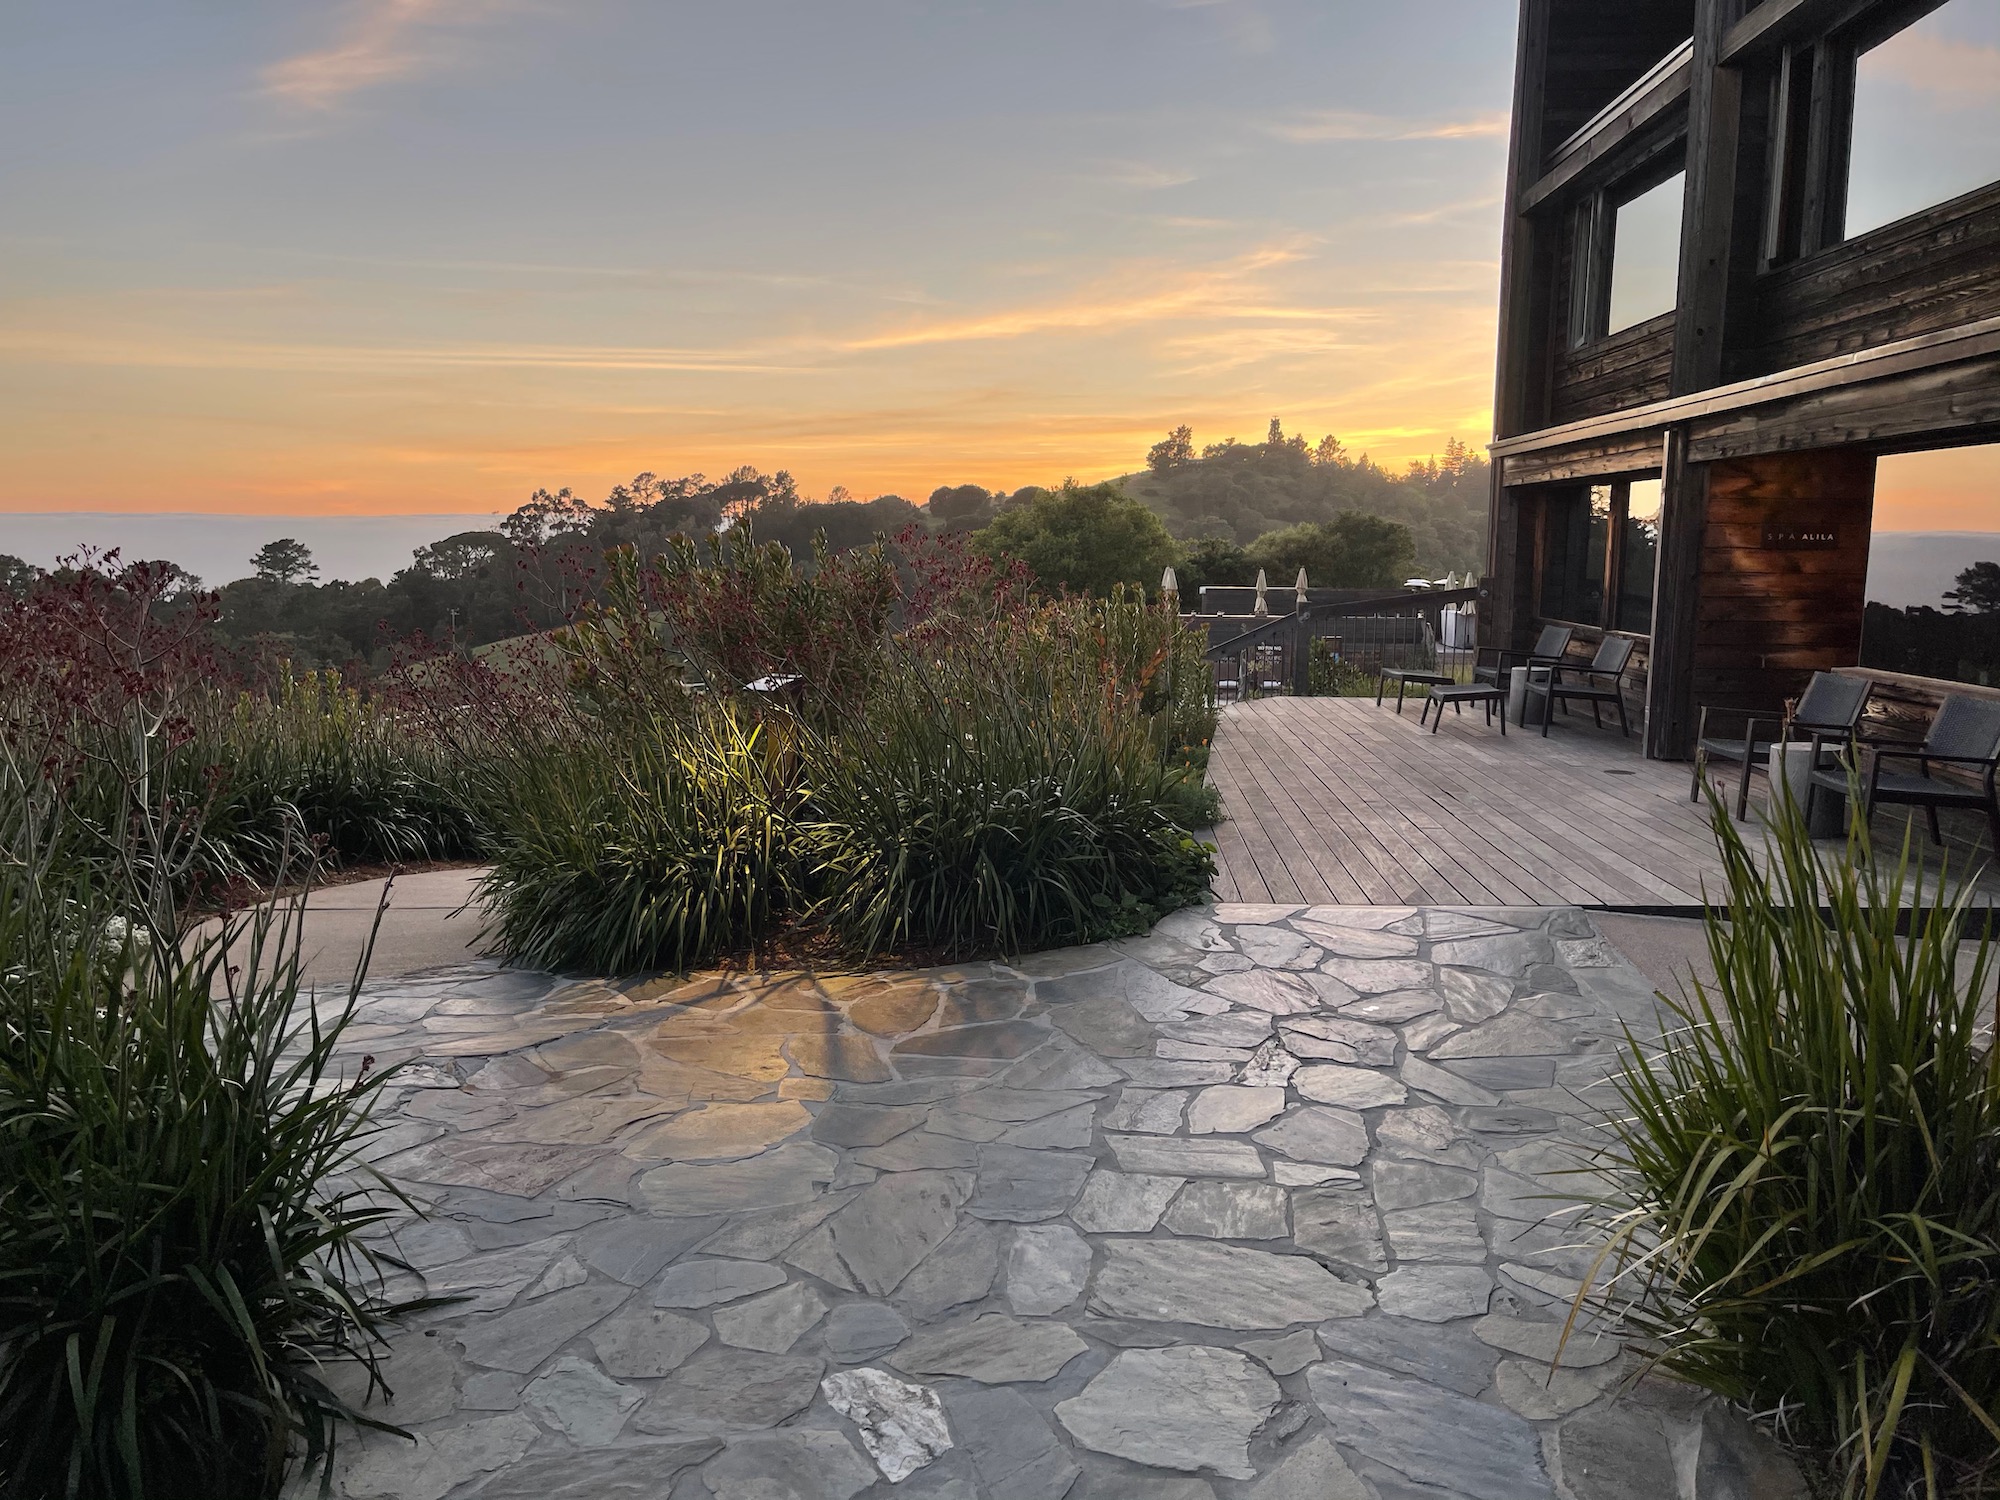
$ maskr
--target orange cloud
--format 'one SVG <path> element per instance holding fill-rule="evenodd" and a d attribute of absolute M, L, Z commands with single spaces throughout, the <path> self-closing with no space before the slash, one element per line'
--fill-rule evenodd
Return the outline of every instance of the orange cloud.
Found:
<path fill-rule="evenodd" d="M 264 94 L 302 109 L 324 111 L 340 105 L 352 94 L 410 77 L 442 60 L 437 50 L 424 46 L 423 27 L 442 21 L 480 19 L 500 8 L 484 0 L 361 0 L 350 8 L 350 18 L 341 39 L 330 46 L 285 58 L 264 68 L 261 79 Z"/>
<path fill-rule="evenodd" d="M 1297 143 L 1340 141 L 1405 142 L 1409 141 L 1474 139 L 1505 136 L 1510 122 L 1505 112 L 1487 113 L 1459 120 L 1429 120 L 1382 116 L 1342 110 L 1309 111 L 1265 126 L 1266 131 L 1277 138 Z"/>

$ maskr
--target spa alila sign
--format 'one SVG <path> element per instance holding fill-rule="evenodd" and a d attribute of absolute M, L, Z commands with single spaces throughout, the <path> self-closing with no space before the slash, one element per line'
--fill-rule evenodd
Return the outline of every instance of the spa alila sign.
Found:
<path fill-rule="evenodd" d="M 1763 524 L 1761 545 L 1764 550 L 1797 551 L 1837 550 L 1839 543 L 1838 527 L 1827 523 L 1768 521 Z"/>

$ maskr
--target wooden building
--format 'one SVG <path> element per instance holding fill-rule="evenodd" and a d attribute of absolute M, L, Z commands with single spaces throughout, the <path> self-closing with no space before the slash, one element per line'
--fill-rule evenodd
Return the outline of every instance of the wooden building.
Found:
<path fill-rule="evenodd" d="M 1815 670 L 1857 663 L 1878 455 L 2000 440 L 2000 142 L 1948 142 L 1976 176 L 1885 224 L 1857 222 L 1848 202 L 1853 160 L 1871 150 L 1875 74 L 1947 21 L 1988 23 L 1998 0 L 1522 0 L 1504 241 L 1489 592 L 1481 625 L 1486 644 L 1524 645 L 1549 618 L 1577 623 L 1578 650 L 1608 629 L 1644 637 L 1646 666 L 1636 681 L 1649 756 L 1685 758 L 1700 703 L 1777 706 Z M 1911 153 L 1912 192 L 1937 175 Z"/>

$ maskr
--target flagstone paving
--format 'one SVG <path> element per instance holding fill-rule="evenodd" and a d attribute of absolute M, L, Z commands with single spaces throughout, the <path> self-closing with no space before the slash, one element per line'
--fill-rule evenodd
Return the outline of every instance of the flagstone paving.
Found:
<path fill-rule="evenodd" d="M 399 1328 L 373 1415 L 411 1428 L 416 1442 L 375 1433 L 345 1444 L 333 1490 L 345 1500 L 669 1496 L 674 1500 L 1092 1500 L 1780 1500 L 1805 1493 L 1785 1462 L 1732 1414 L 1680 1387 L 1638 1377 L 1638 1356 L 1587 1323 L 1555 1359 L 1569 1300 L 1593 1253 L 1571 1221 L 1625 1031 L 1658 1030 L 1653 990 L 1579 911 L 1350 909 L 1233 905 L 1182 912 L 1140 940 L 921 973 L 707 977 L 624 986 L 469 965 L 370 986 L 348 1047 L 401 1064 L 372 1154 L 426 1212 L 384 1234 L 398 1290 L 468 1298 Z M 334 1370 L 329 1380 L 360 1400 L 364 1381 Z"/>

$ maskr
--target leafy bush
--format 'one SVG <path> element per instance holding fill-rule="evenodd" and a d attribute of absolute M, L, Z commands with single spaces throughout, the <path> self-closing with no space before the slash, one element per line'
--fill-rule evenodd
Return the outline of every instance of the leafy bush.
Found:
<path fill-rule="evenodd" d="M 1363 667 L 1336 654 L 1330 642 L 1316 638 L 1310 642 L 1309 685 L 1311 696 L 1374 696 L 1377 688 L 1377 678 Z"/>
<path fill-rule="evenodd" d="M 858 726 L 820 746 L 813 765 L 813 847 L 825 918 L 838 937 L 864 955 L 904 945 L 951 956 L 987 951 L 1010 953 L 1133 933 L 1205 894 L 1213 874 L 1212 856 L 1175 821 L 1171 810 L 1182 776 L 1165 764 L 1145 722 L 1135 715 L 1025 692 L 988 660 L 914 661 L 887 674 L 887 685 Z"/>
<path fill-rule="evenodd" d="M 302 1446 L 310 1463 L 329 1457 L 336 1421 L 356 1418 L 312 1373 L 316 1358 L 358 1359 L 373 1373 L 378 1321 L 395 1310 L 370 1294 L 380 1283 L 356 1235 L 387 1214 L 395 1196 L 356 1163 L 384 1073 L 340 1078 L 332 1052 L 353 1000 L 325 1025 L 298 1016 L 297 912 L 239 923 L 187 947 L 130 916 L 129 904 L 83 882 L 28 879 L 20 863 L 0 862 L 0 1490 L 22 1499 L 259 1500 L 276 1493 L 290 1455 Z M 229 968 L 231 942 L 247 937 L 249 957 Z"/>
<path fill-rule="evenodd" d="M 1966 964 L 1958 956 L 1970 890 L 1927 889 L 1907 846 L 1892 868 L 1873 861 L 1865 824 L 1856 822 L 1843 861 L 1817 852 L 1795 806 L 1780 815 L 1761 868 L 1718 803 L 1712 812 L 1727 876 L 1727 901 L 1710 914 L 1707 942 L 1717 978 L 1673 1005 L 1682 1026 L 1658 1053 L 1639 1052 L 1623 1086 L 1629 1117 L 1617 1124 L 1616 1172 L 1626 1203 L 1612 1246 L 1623 1267 L 1609 1300 L 1637 1299 L 1630 1321 L 1658 1343 L 1665 1368 L 1760 1411 L 1776 1412 L 1794 1438 L 1831 1454 L 1844 1496 L 1990 1494 L 2000 1471 L 2000 1064 L 1990 1028 L 1991 970 L 1985 941 Z M 1906 885 L 1920 913 L 1910 936 L 1896 932 Z"/>
<path fill-rule="evenodd" d="M 749 948 L 798 903 L 797 826 L 801 795 L 797 757 L 786 731 L 756 724 L 724 704 L 683 719 L 660 716 L 610 738 L 566 733 L 521 741 L 498 763 L 491 810 L 497 827 L 495 863 L 482 888 L 494 912 L 497 943 L 509 957 L 547 968 L 616 973 L 691 966 L 722 952 Z"/>

